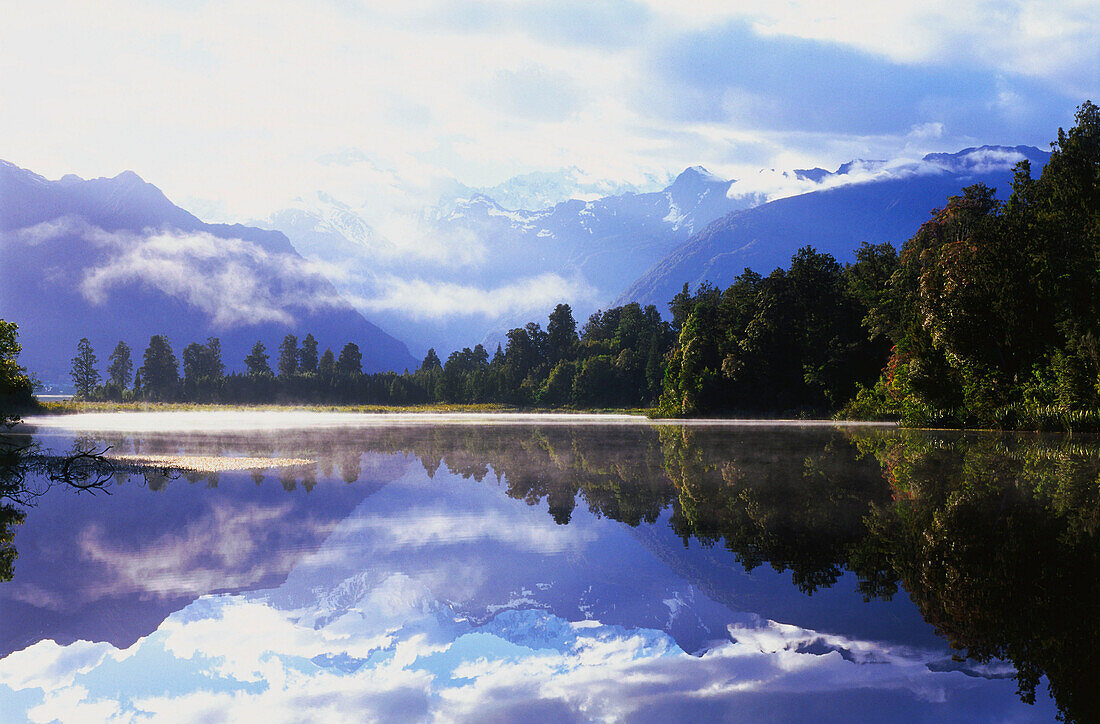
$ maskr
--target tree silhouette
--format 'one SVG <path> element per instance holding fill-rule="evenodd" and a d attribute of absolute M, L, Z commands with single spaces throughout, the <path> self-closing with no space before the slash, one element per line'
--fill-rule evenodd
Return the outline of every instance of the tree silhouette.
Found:
<path fill-rule="evenodd" d="M 100 382 L 100 374 L 96 368 L 97 358 L 87 338 L 83 338 L 78 342 L 76 354 L 72 360 L 71 376 L 77 397 L 84 399 L 90 398 Z"/>
<path fill-rule="evenodd" d="M 0 319 L 0 428 L 9 426 L 18 419 L 20 411 L 34 407 L 33 388 L 32 381 L 18 362 L 18 356 L 21 350 L 18 340 L 18 329 L 16 324 Z"/>
<path fill-rule="evenodd" d="M 166 400 L 174 398 L 177 393 L 179 382 L 179 364 L 167 338 L 162 335 L 153 335 L 143 357 L 143 364 L 140 370 L 143 395 L 149 399 Z"/>
<path fill-rule="evenodd" d="M 303 339 L 299 354 L 298 370 L 303 374 L 315 374 L 318 370 L 318 343 L 311 333 L 307 333 L 306 337 Z"/>
<path fill-rule="evenodd" d="M 108 377 L 111 384 L 117 387 L 119 391 L 129 388 L 132 379 L 133 365 L 131 348 L 125 342 L 120 340 L 109 358 Z"/>
<path fill-rule="evenodd" d="M 348 342 L 342 349 L 336 363 L 336 372 L 347 375 L 357 375 L 362 374 L 362 355 L 358 346 L 354 343 Z"/>
<path fill-rule="evenodd" d="M 254 345 L 249 355 L 245 356 L 245 362 L 247 374 L 252 377 L 272 376 L 272 371 L 268 361 L 269 357 L 262 341 L 258 340 Z"/>
<path fill-rule="evenodd" d="M 299 369 L 299 354 L 298 341 L 296 336 L 292 334 L 287 334 L 280 345 L 277 367 L 279 376 L 283 378 L 288 378 L 298 373 Z"/>

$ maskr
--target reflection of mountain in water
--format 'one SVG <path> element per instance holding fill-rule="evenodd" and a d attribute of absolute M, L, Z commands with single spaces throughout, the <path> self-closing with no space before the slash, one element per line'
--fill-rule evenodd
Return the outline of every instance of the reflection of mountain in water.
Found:
<path fill-rule="evenodd" d="M 930 624 L 955 648 L 980 664 L 1006 658 L 1017 665 L 1021 699 L 1032 701 L 1041 676 L 1046 675 L 1062 712 L 1072 720 L 1098 710 L 1090 648 L 1097 632 L 1082 636 L 1081 625 L 1095 627 L 1100 619 L 1100 549 L 1097 545 L 1100 447 L 1057 438 L 934 435 L 925 433 L 670 427 L 617 429 L 545 428 L 520 436 L 497 429 L 433 429 L 399 439 L 375 438 L 376 450 L 400 450 L 419 456 L 430 473 L 443 464 L 460 475 L 489 466 L 502 476 L 508 495 L 532 505 L 544 504 L 556 523 L 570 522 L 577 504 L 585 504 L 591 513 L 630 524 L 661 522 L 635 534 L 701 598 L 821 630 L 928 645 L 927 631 L 913 631 L 897 606 L 884 607 L 879 617 L 829 589 L 844 577 L 870 602 L 892 599 L 902 587 Z M 725 553 L 693 549 L 721 543 L 747 572 L 766 562 L 778 572 L 789 571 L 795 586 L 815 598 L 795 602 L 757 576 L 745 586 Z M 690 549 L 678 552 L 668 544 L 671 529 Z M 977 671 L 959 663 L 939 662 L 940 668 Z M 674 634 L 692 651 L 692 632 Z"/>
<path fill-rule="evenodd" d="M 277 585 L 306 553 L 319 545 L 338 522 L 363 499 L 403 473 L 407 463 L 399 456 L 363 456 L 357 446 L 323 437 L 284 439 L 268 436 L 208 436 L 146 435 L 140 437 L 118 436 L 84 441 L 86 446 L 112 446 L 114 451 L 150 454 L 185 451 L 191 455 L 272 456 L 276 450 L 299 449 L 309 452 L 316 465 L 282 470 L 220 473 L 150 471 L 145 477 L 119 474 L 103 495 L 78 495 L 66 490 L 54 490 L 25 512 L 27 523 L 18 529 L 14 543 L 22 554 L 15 562 L 14 580 L 0 586 L 0 657 L 46 637 L 63 644 L 77 640 L 108 641 L 121 648 L 154 630 L 169 613 L 208 593 L 249 590 Z"/>
<path fill-rule="evenodd" d="M 107 500 L 54 496 L 32 513 L 18 544 L 33 556 L 20 562 L 15 581 L 0 588 L 7 648 L 39 638 L 109 640 L 119 647 L 156 628 L 165 614 L 208 592 L 254 591 L 225 607 L 268 605 L 296 627 L 324 632 L 326 642 L 355 630 L 359 648 L 325 648 L 310 665 L 361 673 L 401 655 L 412 642 L 423 649 L 416 662 L 454 683 L 490 643 L 495 656 L 525 657 L 506 646 L 565 648 L 628 638 L 633 630 L 646 657 L 696 652 L 702 668 L 747 649 L 843 661 L 853 666 L 888 660 L 907 682 L 942 671 L 984 680 L 1006 675 L 997 658 L 1014 662 L 1025 701 L 1045 673 L 1063 714 L 1080 719 L 1095 709 L 1089 643 L 1096 639 L 1100 450 L 1071 441 L 847 429 L 772 427 L 410 425 L 332 429 L 310 433 L 124 437 L 104 441 L 122 452 L 303 457 L 317 464 L 281 477 L 239 473 L 171 480 L 159 491 L 121 483 Z M 955 661 L 918 621 L 914 607 L 950 644 L 973 661 Z"/>

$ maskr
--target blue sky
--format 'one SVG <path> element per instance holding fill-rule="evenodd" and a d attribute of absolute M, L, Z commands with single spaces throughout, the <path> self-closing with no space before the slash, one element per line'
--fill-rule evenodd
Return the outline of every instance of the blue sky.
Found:
<path fill-rule="evenodd" d="M 728 177 L 743 177 L 760 168 L 833 167 L 852 158 L 897 158 L 985 143 L 1046 145 L 1083 99 L 1098 97 L 1100 5 L 1091 0 L 1053 3 L 928 1 L 891 3 L 709 2 L 550 2 L 414 0 L 402 3 L 284 0 L 177 3 L 104 1 L 25 3 L 9 10 L 0 29 L 0 87 L 4 88 L 0 157 L 54 178 L 72 171 L 88 178 L 133 169 L 184 205 L 224 219 L 260 218 L 317 189 L 393 212 L 427 203 L 453 180 L 476 186 L 493 185 L 516 174 L 576 166 L 592 177 L 640 185 L 698 163 Z"/>

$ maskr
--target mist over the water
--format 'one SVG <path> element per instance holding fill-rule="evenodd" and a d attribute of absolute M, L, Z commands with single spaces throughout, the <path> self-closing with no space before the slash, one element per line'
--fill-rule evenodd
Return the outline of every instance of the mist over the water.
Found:
<path fill-rule="evenodd" d="M 24 423 L 37 429 L 107 432 L 207 432 L 357 427 L 528 425 L 608 425 L 746 426 L 817 427 L 894 426 L 894 423 L 878 423 L 819 420 L 726 419 L 694 420 L 651 419 L 640 415 L 614 414 L 494 412 L 490 413 L 451 413 L 429 412 L 399 413 L 367 413 L 294 410 L 240 410 L 194 411 L 100 412 L 59 415 L 28 416 Z"/>

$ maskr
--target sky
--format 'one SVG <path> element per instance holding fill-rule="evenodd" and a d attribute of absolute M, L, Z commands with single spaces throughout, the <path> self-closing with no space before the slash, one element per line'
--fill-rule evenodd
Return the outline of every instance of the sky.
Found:
<path fill-rule="evenodd" d="M 0 0 L 5 21 L 0 24 L 0 157 L 53 179 L 69 172 L 91 178 L 133 169 L 181 205 L 212 221 L 261 219 L 320 189 L 352 204 L 393 208 L 428 203 L 455 183 L 490 187 L 518 174 L 578 167 L 588 179 L 644 188 L 695 163 L 733 179 L 763 168 L 834 167 L 853 158 L 899 158 L 987 143 L 1047 145 L 1059 126 L 1070 126 L 1075 107 L 1098 92 L 1100 4 L 1092 0 L 1045 2 L 915 0 L 832 3 L 694 0 L 537 0 L 363 2 L 358 0 L 234 0 L 225 2 Z"/>

